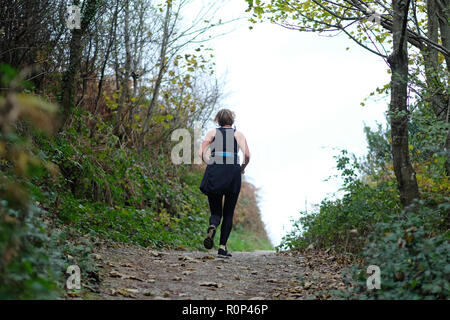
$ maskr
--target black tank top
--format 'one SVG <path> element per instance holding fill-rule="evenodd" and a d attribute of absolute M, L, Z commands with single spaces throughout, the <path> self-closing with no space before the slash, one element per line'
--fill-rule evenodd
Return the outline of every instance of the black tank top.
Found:
<path fill-rule="evenodd" d="M 223 128 L 221 127 L 216 129 L 216 134 L 210 146 L 211 150 L 211 161 L 207 166 L 199 189 L 206 195 L 234 193 L 235 194 L 239 194 L 241 187 L 241 168 L 237 154 L 239 149 L 238 144 L 234 136 L 235 129 L 231 128 Z"/>
<path fill-rule="evenodd" d="M 211 144 L 211 156 L 216 164 L 239 164 L 238 153 L 239 149 L 237 141 L 234 135 L 236 130 L 237 129 L 231 128 L 226 128 L 220 127 L 216 129 L 216 133 Z"/>

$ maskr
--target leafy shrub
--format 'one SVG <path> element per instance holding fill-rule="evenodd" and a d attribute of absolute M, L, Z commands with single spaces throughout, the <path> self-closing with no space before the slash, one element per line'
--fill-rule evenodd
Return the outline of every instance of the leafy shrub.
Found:
<path fill-rule="evenodd" d="M 413 164 L 416 171 L 419 189 L 423 199 L 410 208 L 401 210 L 390 157 L 387 152 L 390 141 L 385 132 L 379 127 L 376 133 L 366 129 L 369 145 L 369 152 L 366 162 L 351 161 L 344 150 L 337 158 L 337 166 L 343 181 L 343 195 L 341 199 L 324 199 L 318 208 L 307 214 L 305 213 L 294 223 L 292 231 L 286 235 L 278 249 L 294 249 L 308 247 L 311 243 L 320 248 L 334 248 L 337 252 L 353 254 L 359 265 L 352 268 L 349 279 L 351 290 L 344 292 L 336 292 L 337 296 L 352 299 L 449 299 L 450 295 L 450 213 L 450 187 L 444 169 L 445 158 L 428 148 L 423 147 L 423 139 L 416 133 L 409 151 L 414 152 L 412 158 L 419 161 Z M 368 277 L 367 265 L 378 265 L 381 269 L 381 289 L 368 291 L 366 282 Z M 414 146 L 420 146 L 427 152 L 423 152 Z"/>
<path fill-rule="evenodd" d="M 416 212 L 409 212 L 403 211 L 401 215 L 391 215 L 387 221 L 378 223 L 369 237 L 369 242 L 363 250 L 363 255 L 367 265 L 378 265 L 381 270 L 381 288 L 377 290 L 367 290 L 366 283 L 367 276 L 365 268 L 358 266 L 353 268 L 352 272 L 356 282 L 352 291 L 343 295 L 351 298 L 364 299 L 450 299 L 450 239 L 449 224 L 450 198 L 448 198 L 446 203 L 439 205 L 435 210 L 425 206 L 423 200 L 420 204 L 420 209 Z"/>
<path fill-rule="evenodd" d="M 59 215 L 63 222 L 84 233 L 93 236 L 98 236 L 116 242 L 130 243 L 144 246 L 161 247 L 193 248 L 202 249 L 202 241 L 209 216 L 204 195 L 198 189 L 198 185 L 184 185 L 183 189 L 180 185 L 170 185 L 165 181 L 154 181 L 143 184 L 147 186 L 146 192 L 155 196 L 149 198 L 149 207 L 140 209 L 132 206 L 120 205 L 108 206 L 101 202 L 92 202 L 87 200 L 77 199 L 70 193 L 64 194 Z M 155 200 L 159 197 L 165 200 L 163 204 Z M 172 211 L 166 209 L 164 205 Z"/>
<path fill-rule="evenodd" d="M 395 183 L 392 179 L 370 183 L 361 181 L 357 176 L 359 165 L 356 160 L 351 161 L 345 150 L 337 158 L 337 167 L 341 172 L 344 183 L 343 189 L 345 192 L 342 199 L 324 199 L 316 209 L 308 213 L 303 213 L 297 221 L 293 221 L 293 227 L 291 232 L 284 236 L 281 244 L 278 249 L 287 249 L 304 248 L 313 243 L 318 248 L 328 248 L 332 247 L 339 251 L 358 253 L 364 245 L 367 236 L 373 229 L 375 224 L 385 220 L 387 212 L 400 212 L 400 205 Z"/>
<path fill-rule="evenodd" d="M 0 299 L 49 299 L 56 298 L 60 292 L 54 280 L 61 271 L 56 268 L 53 262 L 58 259 L 50 259 L 47 251 L 48 247 L 46 244 L 50 239 L 45 232 L 45 229 L 41 221 L 37 218 L 39 209 L 34 206 L 30 206 L 26 216 L 19 218 L 18 211 L 13 209 L 8 205 L 7 201 L 3 200 L 0 205 L 0 210 L 3 214 L 0 220 L 0 252 L 2 253 L 0 269 Z"/>
<path fill-rule="evenodd" d="M 55 230 L 48 224 L 52 217 L 51 213 L 42 206 L 41 201 L 46 203 L 47 208 L 50 208 L 47 196 L 54 199 L 54 192 L 42 190 L 38 184 L 32 182 L 47 179 L 50 187 L 58 171 L 45 155 L 32 142 L 32 137 L 43 137 L 52 131 L 56 106 L 34 95 L 25 92 L 28 87 L 26 81 L 21 80 L 16 70 L 6 65 L 0 65 L 0 83 L 5 90 L 1 90 L 0 99 L 0 299 L 53 299 L 62 295 L 65 282 L 65 272 L 69 264 L 74 264 L 68 257 L 72 257 L 86 275 L 94 270 L 90 255 L 90 249 L 87 243 L 75 246 L 65 230 Z"/>

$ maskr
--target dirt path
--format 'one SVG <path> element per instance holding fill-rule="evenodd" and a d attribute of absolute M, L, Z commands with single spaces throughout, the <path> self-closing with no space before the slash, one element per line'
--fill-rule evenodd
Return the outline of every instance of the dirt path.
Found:
<path fill-rule="evenodd" d="M 217 257 L 216 251 L 205 252 L 193 251 L 158 251 L 132 246 L 101 247 L 95 254 L 99 264 L 101 285 L 96 289 L 95 299 L 225 299 L 326 299 L 330 297 L 328 293 L 330 289 L 343 288 L 342 277 L 340 272 L 343 267 L 342 261 L 330 254 L 321 252 L 291 253 L 277 253 L 270 251 L 242 252 L 234 252 L 232 258 L 226 259 Z"/>

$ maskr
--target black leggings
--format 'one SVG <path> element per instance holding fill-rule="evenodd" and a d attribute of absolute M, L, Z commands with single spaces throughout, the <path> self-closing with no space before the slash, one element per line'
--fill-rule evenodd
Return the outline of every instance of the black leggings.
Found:
<path fill-rule="evenodd" d="M 239 193 L 228 193 L 224 195 L 208 195 L 208 199 L 211 211 L 210 224 L 218 227 L 223 216 L 221 228 L 220 245 L 226 245 L 229 236 L 232 228 L 234 211 L 236 204 L 238 199 Z M 224 203 L 222 204 L 223 197 L 225 197 Z"/>

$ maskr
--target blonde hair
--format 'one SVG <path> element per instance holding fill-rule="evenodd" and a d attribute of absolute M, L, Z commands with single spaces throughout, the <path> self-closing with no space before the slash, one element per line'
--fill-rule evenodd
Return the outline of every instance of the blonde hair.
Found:
<path fill-rule="evenodd" d="M 221 109 L 217 114 L 214 119 L 215 122 L 219 124 L 219 126 L 232 125 L 234 124 L 235 117 L 235 113 L 232 111 L 228 109 Z"/>

